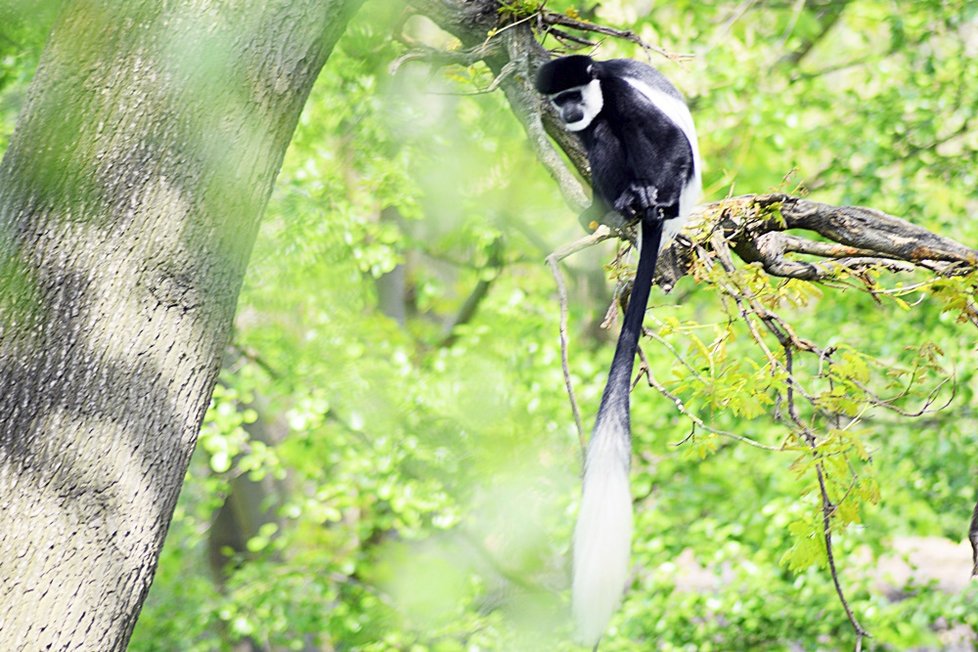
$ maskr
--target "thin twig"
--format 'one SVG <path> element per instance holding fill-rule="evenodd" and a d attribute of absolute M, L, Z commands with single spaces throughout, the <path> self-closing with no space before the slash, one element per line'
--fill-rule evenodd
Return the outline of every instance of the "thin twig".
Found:
<path fill-rule="evenodd" d="M 579 408 L 574 391 L 569 366 L 567 329 L 568 323 L 568 302 L 566 288 L 557 262 L 552 258 L 548 257 L 547 261 L 557 284 L 560 315 L 559 331 L 561 351 L 561 362 L 565 385 L 572 410 L 582 452 L 586 450 L 587 443 L 583 424 Z"/>
<path fill-rule="evenodd" d="M 647 359 L 641 346 L 637 350 L 643 365 L 639 371 L 639 377 L 644 374 L 649 385 L 673 403 L 678 411 L 688 418 L 692 423 L 706 431 L 724 437 L 764 450 L 775 452 L 783 452 L 784 448 L 764 444 L 750 438 L 730 432 L 718 429 L 708 425 L 698 416 L 690 412 L 682 400 L 670 392 L 660 383 L 654 377 Z M 689 439 L 688 435 L 685 439 L 675 444 L 675 446 L 681 445 Z"/>
<path fill-rule="evenodd" d="M 496 43 L 484 43 L 471 48 L 460 50 L 445 50 L 406 41 L 401 39 L 410 49 L 395 59 L 388 67 L 389 74 L 393 76 L 397 74 L 402 66 L 408 63 L 418 61 L 439 67 L 453 65 L 468 67 L 496 53 L 500 49 Z"/>
<path fill-rule="evenodd" d="M 586 449 L 587 443 L 583 423 L 573 387 L 569 366 L 568 345 L 568 301 L 566 287 L 558 263 L 565 258 L 577 252 L 592 246 L 612 236 L 610 230 L 606 227 L 602 226 L 593 233 L 556 250 L 546 257 L 546 261 L 551 270 L 557 286 L 560 315 L 560 323 L 559 328 L 561 351 L 561 362 L 565 385 L 572 410 L 582 452 Z"/>
<path fill-rule="evenodd" d="M 673 355 L 674 358 L 681 364 L 699 381 L 705 383 L 706 379 L 663 337 L 650 328 L 643 327 L 643 334 L 657 342 Z"/>
<path fill-rule="evenodd" d="M 839 577 L 832 546 L 831 517 L 835 509 L 830 499 L 825 480 L 823 463 L 819 458 L 815 436 L 799 419 L 794 405 L 793 344 L 786 338 L 781 342 L 785 356 L 785 366 L 788 372 L 786 383 L 786 398 L 790 417 L 800 427 L 816 461 L 815 465 L 821 498 L 823 536 L 830 573 L 838 596 L 856 636 L 855 650 L 861 650 L 862 640 L 869 635 L 856 618 L 845 596 Z"/>
<path fill-rule="evenodd" d="M 546 30 L 545 34 L 552 35 L 561 42 L 569 42 L 581 47 L 595 47 L 599 44 L 597 43 L 581 37 L 576 36 L 552 26 L 551 26 Z"/>
<path fill-rule="evenodd" d="M 649 44 L 634 32 L 630 30 L 623 30 L 576 19 L 564 14 L 547 11 L 543 11 L 540 17 L 541 21 L 548 26 L 557 25 L 581 31 L 601 34 L 629 41 L 638 45 L 644 50 L 655 52 L 673 61 L 691 58 L 695 55 L 674 53 L 659 47 Z"/>

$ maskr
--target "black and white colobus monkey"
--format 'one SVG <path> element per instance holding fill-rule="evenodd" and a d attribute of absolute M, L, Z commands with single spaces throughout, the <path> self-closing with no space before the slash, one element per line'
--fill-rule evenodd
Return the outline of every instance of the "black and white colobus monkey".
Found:
<path fill-rule="evenodd" d="M 633 364 L 659 251 L 680 229 L 701 192 L 700 164 L 696 135 L 691 115 L 680 93 L 656 69 L 629 59 L 598 61 L 579 55 L 558 58 L 540 67 L 536 81 L 537 90 L 550 98 L 566 128 L 578 134 L 589 156 L 595 204 L 610 207 L 627 219 L 639 219 L 641 226 L 639 265 L 586 456 L 581 504 L 574 536 L 573 608 L 580 641 L 596 647 L 624 591 L 628 573 L 632 522 L 632 505 L 628 479 L 631 449 L 629 399 Z"/>

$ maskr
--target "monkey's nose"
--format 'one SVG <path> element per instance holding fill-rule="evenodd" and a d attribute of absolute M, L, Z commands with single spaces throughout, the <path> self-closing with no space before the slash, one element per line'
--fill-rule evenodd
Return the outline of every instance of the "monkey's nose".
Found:
<path fill-rule="evenodd" d="M 564 123 L 571 124 L 580 121 L 585 117 L 582 109 L 576 105 L 574 106 L 566 106 L 561 109 L 561 117 Z"/>

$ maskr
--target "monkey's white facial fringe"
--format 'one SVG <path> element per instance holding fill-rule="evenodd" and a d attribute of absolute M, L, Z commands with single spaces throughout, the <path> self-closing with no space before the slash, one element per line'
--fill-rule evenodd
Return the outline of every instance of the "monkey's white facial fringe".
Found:
<path fill-rule="evenodd" d="M 600 113 L 603 108 L 604 100 L 599 80 L 595 79 L 588 84 L 571 90 L 580 90 L 582 94 L 581 108 L 583 112 L 583 118 L 573 123 L 565 123 L 565 128 L 573 132 L 580 131 L 588 127 L 594 119 Z"/>
<path fill-rule="evenodd" d="M 589 647 L 597 644 L 622 598 L 628 575 L 633 516 L 629 484 L 630 447 L 629 436 L 621 419 L 612 417 L 596 425 L 587 453 L 581 504 L 574 535 L 574 564 L 572 598 L 578 640 Z"/>

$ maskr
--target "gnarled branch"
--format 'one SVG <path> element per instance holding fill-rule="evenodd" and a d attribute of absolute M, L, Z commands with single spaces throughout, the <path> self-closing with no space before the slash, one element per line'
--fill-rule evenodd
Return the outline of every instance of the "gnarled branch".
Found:
<path fill-rule="evenodd" d="M 856 272 L 874 266 L 901 272 L 924 268 L 941 275 L 966 273 L 978 268 L 978 251 L 902 219 L 871 208 L 851 206 L 836 206 L 783 194 L 741 196 L 706 205 L 695 218 L 693 228 L 722 232 L 730 246 L 744 262 L 759 262 L 768 273 L 774 276 L 813 281 L 835 278 L 841 270 Z M 690 268 L 694 254 L 693 248 L 688 240 L 680 239 L 674 245 L 672 254 L 658 270 L 660 284 L 669 287 Z M 809 231 L 829 240 L 825 242 L 787 233 L 791 229 Z M 823 259 L 815 261 L 792 257 L 797 254 Z"/>

